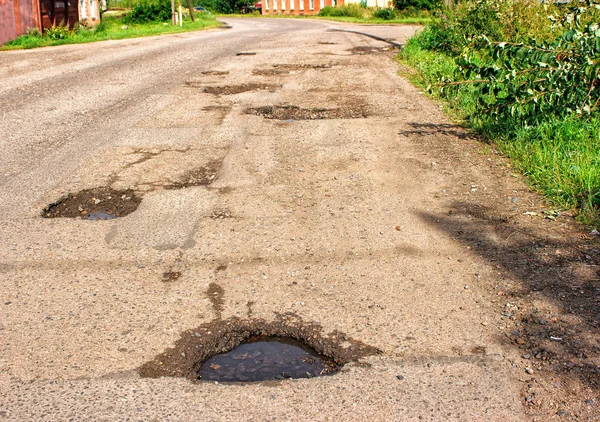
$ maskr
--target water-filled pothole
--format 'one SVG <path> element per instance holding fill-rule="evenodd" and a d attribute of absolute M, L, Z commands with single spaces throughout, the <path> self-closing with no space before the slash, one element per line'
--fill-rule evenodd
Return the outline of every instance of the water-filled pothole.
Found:
<path fill-rule="evenodd" d="M 340 108 L 303 108 L 292 105 L 286 105 L 282 106 L 265 106 L 245 109 L 245 114 L 257 115 L 262 116 L 267 119 L 290 120 L 309 120 L 332 119 L 347 119 L 364 118 L 368 117 L 368 112 L 363 106 L 357 105 L 356 107 Z"/>
<path fill-rule="evenodd" d="M 224 320 L 219 319 L 183 333 L 175 345 L 142 366 L 138 370 L 141 376 L 155 378 L 166 376 L 187 378 L 194 381 L 203 380 L 212 380 L 234 382 L 277 380 L 288 378 L 307 378 L 335 373 L 347 363 L 357 361 L 365 356 L 380 353 L 378 349 L 353 339 L 338 331 L 326 334 L 318 324 L 305 322 L 295 314 L 278 315 L 277 320 L 248 319 L 232 318 Z"/>
<path fill-rule="evenodd" d="M 142 198 L 138 197 L 133 190 L 127 190 L 119 191 L 106 187 L 83 190 L 74 194 L 70 193 L 55 202 L 50 204 L 42 210 L 41 215 L 45 218 L 55 218 L 59 217 L 72 218 L 81 218 L 91 220 L 105 220 L 124 216 L 135 211 L 141 202 Z"/>
<path fill-rule="evenodd" d="M 250 338 L 233 350 L 214 356 L 203 362 L 197 374 L 197 379 L 224 382 L 249 382 L 295 378 L 312 378 L 316 376 L 328 375 L 335 372 L 340 368 L 334 362 L 319 354 L 296 339 L 283 337 L 257 336 Z"/>

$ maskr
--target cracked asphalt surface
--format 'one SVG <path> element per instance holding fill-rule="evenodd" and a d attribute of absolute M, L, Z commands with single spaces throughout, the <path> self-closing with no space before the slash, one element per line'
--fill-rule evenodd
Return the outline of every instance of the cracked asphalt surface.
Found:
<path fill-rule="evenodd" d="M 593 420 L 598 401 L 588 378 L 558 374 L 553 384 L 522 356 L 527 342 L 513 342 L 517 311 L 534 303 L 539 310 L 562 313 L 558 298 L 531 287 L 527 262 L 519 264 L 526 238 L 543 232 L 547 246 L 578 230 L 567 216 L 552 222 L 522 214 L 545 207 L 502 158 L 445 117 L 440 107 L 399 76 L 393 44 L 401 44 L 418 28 L 407 26 L 364 26 L 320 21 L 272 19 L 229 19 L 232 29 L 0 53 L 0 67 L 0 420 L 364 420 L 514 421 L 556 418 L 561 396 L 570 394 L 570 415 Z M 382 352 L 348 364 L 335 376 L 260 384 L 226 385 L 175 378 L 141 378 L 137 369 L 174 345 L 184 331 L 228 317 L 271 320 L 285 313 L 322 326 L 324 333 L 340 332 Z M 39 217 L 42 209 L 67 194 L 100 187 L 134 191 L 143 198 L 136 212 L 106 221 Z M 298 106 L 307 120 L 270 118 L 248 113 L 248 108 Z M 598 333 L 577 313 L 563 318 L 586 345 L 598 342 Z M 579 280 L 593 280 L 594 272 L 576 260 L 560 264 Z M 538 383 L 545 403 L 527 402 L 528 383 Z M 597 353 L 580 358 L 597 365 Z M 220 291 L 218 307 L 208 292 Z M 540 273 L 546 281 L 556 275 Z"/>

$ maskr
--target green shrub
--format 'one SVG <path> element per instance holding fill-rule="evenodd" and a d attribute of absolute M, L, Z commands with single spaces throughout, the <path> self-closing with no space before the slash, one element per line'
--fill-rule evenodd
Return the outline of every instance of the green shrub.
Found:
<path fill-rule="evenodd" d="M 396 18 L 396 14 L 395 13 L 392 9 L 388 8 L 384 8 L 380 9 L 376 9 L 373 13 L 373 17 L 375 18 L 387 20 L 392 20 Z"/>
<path fill-rule="evenodd" d="M 394 0 L 394 8 L 398 10 L 412 9 L 423 10 L 433 10 L 440 9 L 443 4 L 443 0 Z"/>
<path fill-rule="evenodd" d="M 433 24 L 409 40 L 400 57 L 418 72 L 412 77 L 422 86 L 428 86 L 430 93 L 444 98 L 457 114 L 506 154 L 529 179 L 530 183 L 559 207 L 576 207 L 584 222 L 600 225 L 600 36 L 599 11 L 594 7 L 586 7 L 583 2 L 560 8 L 533 4 L 529 9 L 527 0 L 514 0 L 511 5 L 502 0 L 492 4 L 487 1 L 479 0 L 447 12 Z M 489 13 L 497 8 L 498 14 Z"/>
<path fill-rule="evenodd" d="M 350 4 L 337 7 L 327 6 L 320 10 L 319 16 L 336 17 L 350 17 L 360 19 L 364 18 L 364 13 L 365 9 L 357 4 Z"/>
<path fill-rule="evenodd" d="M 124 19 L 124 23 L 137 23 L 160 22 L 165 22 L 171 20 L 172 15 L 171 6 L 171 2 L 168 0 L 156 0 L 152 1 L 148 1 L 137 3 L 131 12 Z"/>
<path fill-rule="evenodd" d="M 53 26 L 45 30 L 44 36 L 52 40 L 60 40 L 68 38 L 71 33 L 71 31 L 67 28 L 69 27 L 58 25 L 60 26 Z"/>

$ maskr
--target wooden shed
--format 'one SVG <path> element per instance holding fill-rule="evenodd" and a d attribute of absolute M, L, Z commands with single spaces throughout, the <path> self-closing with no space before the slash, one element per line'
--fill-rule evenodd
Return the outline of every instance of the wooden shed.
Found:
<path fill-rule="evenodd" d="M 85 21 L 94 26 L 99 20 L 99 0 L 0 0 L 0 45 L 25 33 L 30 29 L 34 28 L 42 32 L 48 28 L 61 25 L 71 28 L 78 22 Z"/>

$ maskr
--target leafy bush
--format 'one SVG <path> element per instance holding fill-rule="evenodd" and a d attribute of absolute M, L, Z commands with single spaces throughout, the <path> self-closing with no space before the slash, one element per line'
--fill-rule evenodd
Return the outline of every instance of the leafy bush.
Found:
<path fill-rule="evenodd" d="M 44 34 L 46 37 L 52 40 L 60 40 L 68 38 L 71 33 L 67 26 L 58 26 L 53 26 L 47 29 L 46 30 Z"/>
<path fill-rule="evenodd" d="M 385 8 L 381 9 L 376 9 L 373 13 L 373 17 L 375 18 L 387 20 L 392 20 L 396 18 L 396 14 L 395 13 L 392 9 L 388 8 Z"/>
<path fill-rule="evenodd" d="M 451 54 L 458 55 L 466 46 L 472 46 L 473 42 L 483 36 L 492 41 L 508 41 L 521 42 L 530 40 L 534 38 L 541 40 L 549 40 L 555 37 L 552 27 L 552 23 L 547 17 L 557 7 L 542 4 L 535 0 L 463 0 L 450 9 L 444 9 L 438 12 L 438 16 L 428 28 L 427 38 L 423 41 L 429 42 L 427 48 Z"/>
<path fill-rule="evenodd" d="M 394 0 L 393 4 L 395 9 L 400 10 L 410 9 L 425 10 L 433 10 L 440 9 L 443 4 L 443 0 Z"/>
<path fill-rule="evenodd" d="M 582 27 L 580 17 L 581 9 L 576 9 L 574 13 L 565 15 L 559 23 L 563 27 L 570 27 L 552 43 L 533 41 L 528 43 L 500 42 L 492 42 L 484 37 L 486 44 L 476 49 L 467 49 L 461 58 L 457 58 L 458 72 L 458 83 L 468 83 L 474 86 L 477 99 L 476 110 L 472 118 L 477 119 L 492 119 L 495 123 L 507 126 L 536 124 L 552 116 L 556 118 L 563 118 L 574 113 L 580 116 L 585 117 L 597 112 L 600 101 L 600 25 L 596 23 L 589 23 Z"/>
<path fill-rule="evenodd" d="M 318 16 L 341 17 L 349 17 L 356 18 L 360 19 L 364 17 L 364 8 L 357 4 L 350 4 L 337 7 L 327 6 L 321 9 Z"/>
<path fill-rule="evenodd" d="M 136 4 L 131 13 L 124 18 L 124 23 L 137 23 L 160 22 L 165 22 L 171 20 L 172 15 L 171 6 L 171 2 L 168 0 L 156 0 L 152 1 L 147 1 Z"/>
<path fill-rule="evenodd" d="M 468 4 L 464 3 L 438 17 L 437 21 L 409 40 L 400 56 L 418 72 L 412 77 L 423 86 L 427 85 L 433 95 L 444 97 L 450 106 L 475 129 L 500 148 L 529 179 L 532 184 L 560 207 L 576 207 L 585 222 L 600 225 L 600 26 L 600 6 L 587 7 L 584 1 L 559 8 L 552 5 L 529 4 L 527 0 L 512 0 L 510 4 L 502 0 L 477 0 Z"/>

